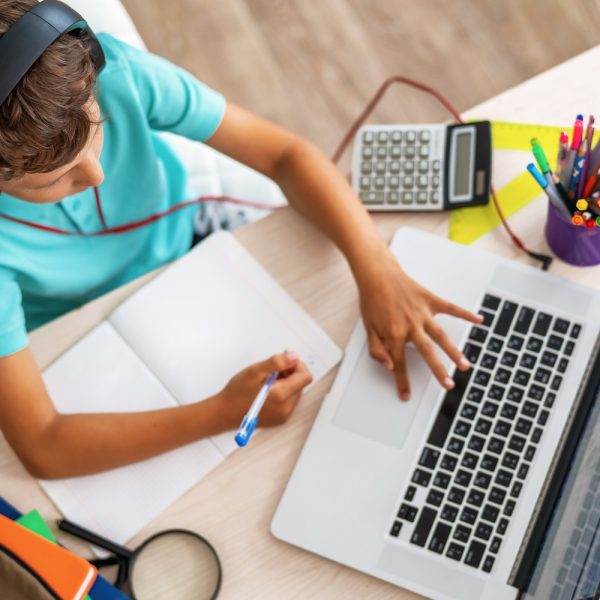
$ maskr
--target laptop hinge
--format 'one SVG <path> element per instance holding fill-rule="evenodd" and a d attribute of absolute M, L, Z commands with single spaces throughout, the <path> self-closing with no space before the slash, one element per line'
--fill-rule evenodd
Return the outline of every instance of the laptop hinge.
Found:
<path fill-rule="evenodd" d="M 567 475 L 590 411 L 594 403 L 596 393 L 600 385 L 600 336 L 596 341 L 592 354 L 592 358 L 586 368 L 572 408 L 540 494 L 541 501 L 536 505 L 515 561 L 508 583 L 523 592 L 527 589 L 542 547 L 550 520 L 560 493 L 564 479 Z"/>

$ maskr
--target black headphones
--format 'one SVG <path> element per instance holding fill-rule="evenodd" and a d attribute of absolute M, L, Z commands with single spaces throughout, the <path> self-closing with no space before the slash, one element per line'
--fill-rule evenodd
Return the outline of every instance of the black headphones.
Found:
<path fill-rule="evenodd" d="M 72 33 L 79 36 L 84 29 L 90 35 L 90 43 L 89 48 L 92 60 L 98 73 L 104 68 L 105 60 L 103 51 L 96 37 L 82 16 L 66 4 L 57 0 L 44 0 L 22 16 L 0 39 L 0 105 L 1 105 L 44 51 L 64 33 Z"/>

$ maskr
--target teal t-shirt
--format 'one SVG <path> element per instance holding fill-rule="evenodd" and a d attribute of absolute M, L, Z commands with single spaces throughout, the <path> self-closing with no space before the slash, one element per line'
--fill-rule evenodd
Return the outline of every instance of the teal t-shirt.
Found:
<path fill-rule="evenodd" d="M 109 228 L 140 220 L 188 198 L 186 173 L 178 157 L 158 132 L 167 131 L 201 142 L 212 136 L 223 119 L 225 99 L 187 72 L 159 57 L 124 44 L 106 33 L 98 37 L 106 56 L 106 65 L 99 77 L 98 101 L 104 118 L 104 143 L 100 159 L 106 177 L 99 189 L 104 215 Z M 99 237 L 76 237 L 41 231 L 0 218 L 0 357 L 11 354 L 27 346 L 27 332 L 185 253 L 190 247 L 193 234 L 193 214 L 196 209 L 192 206 L 139 229 L 122 234 Z M 102 229 L 92 188 L 52 204 L 35 204 L 0 194 L 0 212 L 13 217 L 61 229 L 91 233 Z"/>

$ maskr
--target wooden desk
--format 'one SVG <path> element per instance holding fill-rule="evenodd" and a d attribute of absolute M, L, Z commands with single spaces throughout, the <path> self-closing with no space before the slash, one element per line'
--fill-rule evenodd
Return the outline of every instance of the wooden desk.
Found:
<path fill-rule="evenodd" d="M 133 544 L 164 527 L 187 527 L 201 532 L 215 545 L 223 561 L 224 581 L 221 597 L 250 599 L 331 598 L 417 598 L 413 594 L 276 540 L 269 533 L 270 521 L 322 399 L 334 378 L 332 373 L 305 397 L 287 425 L 260 435 L 247 449 L 232 456 L 134 538 Z M 344 347 L 358 315 L 357 293 L 349 271 L 338 251 L 312 227 L 289 209 L 285 209 L 257 223 L 239 230 L 236 235 L 273 276 L 340 346 Z M 576 112 L 598 112 L 597 100 L 600 96 L 600 79 L 588 77 L 600 60 L 599 46 L 469 111 L 465 116 L 555 124 L 572 124 Z M 153 275 L 149 275 L 90 304 L 36 331 L 31 337 L 32 348 L 42 369 L 107 315 L 126 297 Z M 37 506 L 46 518 L 58 517 L 58 513 L 36 482 L 24 470 L 4 440 L 0 438 L 1 494 L 24 511 Z M 412 225 L 446 236 L 448 214 L 430 215 L 378 215 L 375 221 L 387 240 L 399 226 Z M 540 198 L 511 219 L 512 226 L 533 249 L 547 249 L 539 222 L 543 210 Z M 503 230 L 497 229 L 477 242 L 474 246 L 521 260 L 527 260 L 510 244 Z M 573 268 L 556 261 L 552 271 L 600 288 L 600 267 L 583 269 Z"/>

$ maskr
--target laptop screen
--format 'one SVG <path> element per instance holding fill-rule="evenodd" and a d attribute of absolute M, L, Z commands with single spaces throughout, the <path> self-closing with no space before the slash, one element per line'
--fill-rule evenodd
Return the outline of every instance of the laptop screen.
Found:
<path fill-rule="evenodd" d="M 568 473 L 563 482 L 560 496 L 553 513 L 528 589 L 522 597 L 526 600 L 594 600 L 600 597 L 600 386 L 597 386 L 592 406 Z"/>

